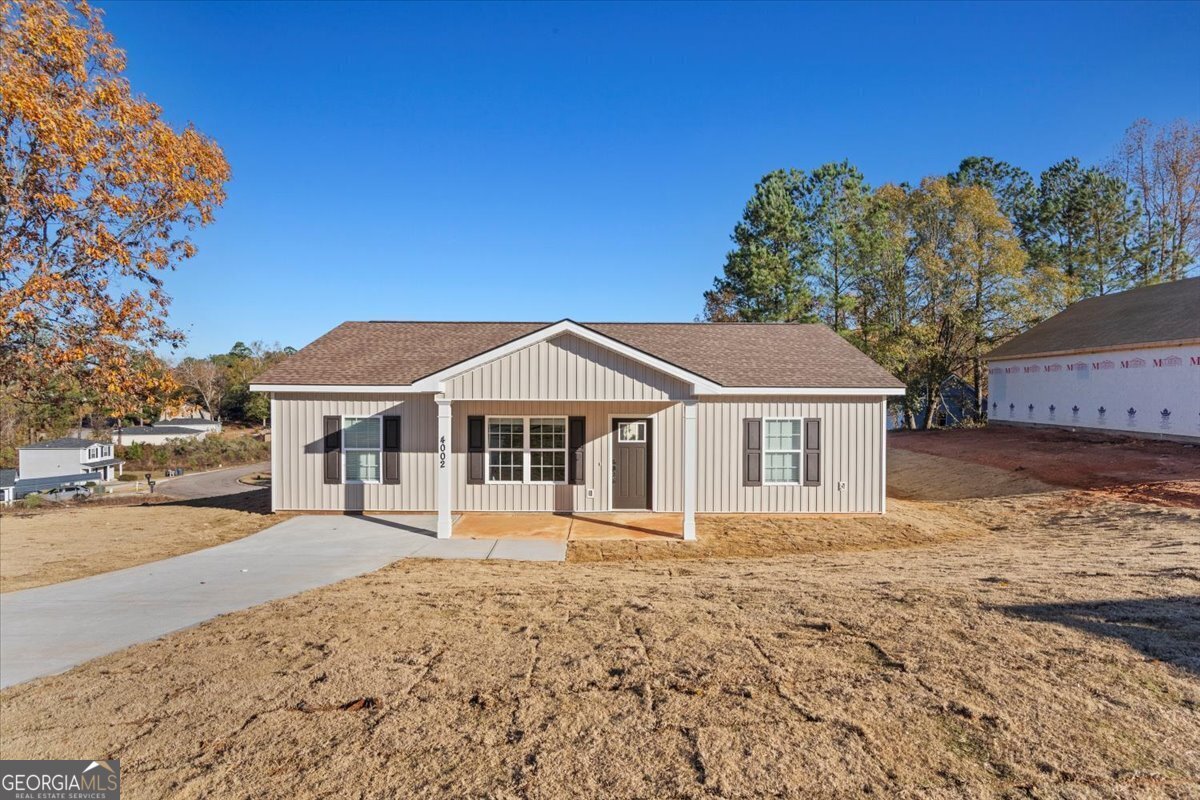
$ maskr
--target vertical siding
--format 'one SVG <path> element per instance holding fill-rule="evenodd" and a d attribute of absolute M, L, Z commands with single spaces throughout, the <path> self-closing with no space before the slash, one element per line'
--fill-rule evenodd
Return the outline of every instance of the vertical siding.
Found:
<path fill-rule="evenodd" d="M 697 510 L 701 513 L 882 513 L 885 481 L 882 429 L 885 402 L 881 397 L 810 397 L 797 402 L 778 397 L 749 397 L 729 399 L 710 397 L 701 399 L 698 409 L 700 465 Z M 750 417 L 779 417 L 818 418 L 822 420 L 822 483 L 815 487 L 787 485 L 742 486 L 742 419 Z M 847 483 L 844 492 L 837 489 L 839 480 Z"/>
<path fill-rule="evenodd" d="M 679 454 L 683 432 L 682 404 L 676 403 L 633 403 L 485 401 L 463 401 L 453 403 L 452 454 L 455 480 L 454 509 L 465 511 L 605 511 L 609 510 L 610 478 L 611 416 L 648 416 L 653 422 L 653 469 L 652 500 L 654 511 L 682 511 L 682 472 Z M 467 455 L 466 451 L 467 417 L 473 415 L 498 416 L 586 416 L 585 483 L 581 485 L 466 484 Z"/>
<path fill-rule="evenodd" d="M 482 365 L 446 382 L 446 397 L 458 400 L 605 400 L 656 401 L 688 397 L 688 385 L 639 362 L 626 358 L 590 341 L 568 334 L 534 344 L 509 355 Z"/>
<path fill-rule="evenodd" d="M 436 507 L 434 461 L 437 425 L 437 410 L 431 394 L 323 394 L 276 394 L 272 427 L 273 463 L 277 464 L 273 477 L 274 502 L 277 510 L 432 510 Z M 323 469 L 323 418 L 327 415 L 372 415 L 387 413 L 401 416 L 401 484 L 325 485 Z"/>

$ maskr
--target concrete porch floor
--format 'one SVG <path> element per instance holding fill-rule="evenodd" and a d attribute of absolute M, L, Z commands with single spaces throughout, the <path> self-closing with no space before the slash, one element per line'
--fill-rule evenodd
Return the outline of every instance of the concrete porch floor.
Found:
<path fill-rule="evenodd" d="M 682 514 L 674 513 L 607 512 L 551 513 L 529 512 L 513 513 L 491 512 L 463 512 L 453 528 L 452 536 L 456 538 L 469 538 L 555 541 L 644 540 L 682 539 Z"/>

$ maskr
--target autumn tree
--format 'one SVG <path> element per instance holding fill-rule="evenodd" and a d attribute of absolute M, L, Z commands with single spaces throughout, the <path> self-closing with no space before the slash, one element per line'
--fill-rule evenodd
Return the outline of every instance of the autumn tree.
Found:
<path fill-rule="evenodd" d="M 82 1 L 69 6 L 48 0 L 0 0 L 0 203 L 4 209 L 0 241 L 0 373 L 5 393 L 26 403 L 60 403 L 77 398 L 117 413 L 135 412 L 174 389 L 170 373 L 149 352 L 158 347 L 179 345 L 183 335 L 169 325 L 163 275 L 196 253 L 189 232 L 212 221 L 215 209 L 223 202 L 230 170 L 218 145 L 190 125 L 178 131 L 163 121 L 160 107 L 133 92 L 123 73 L 126 59 L 102 25 L 100 13 Z"/>
<path fill-rule="evenodd" d="M 1142 119 L 1135 122 L 1127 131 L 1109 171 L 1130 185 L 1140 204 L 1139 226 L 1145 247 L 1138 257 L 1139 268 L 1134 280 L 1139 284 L 1180 279 L 1187 276 L 1200 260 L 1200 127 L 1181 119 L 1158 129 L 1148 120 Z"/>
<path fill-rule="evenodd" d="M 229 388 L 228 376 L 225 371 L 211 359 L 185 358 L 174 368 L 174 379 L 190 398 L 199 402 L 209 414 L 212 419 L 220 419 L 224 400 Z"/>

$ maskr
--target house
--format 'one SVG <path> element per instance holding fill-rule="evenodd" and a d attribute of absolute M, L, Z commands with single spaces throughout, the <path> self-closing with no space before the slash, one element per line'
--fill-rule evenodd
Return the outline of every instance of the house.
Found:
<path fill-rule="evenodd" d="M 1200 438 L 1200 276 L 1082 300 L 988 353 L 989 422 L 1091 429 L 1194 441 Z"/>
<path fill-rule="evenodd" d="M 74 437 L 66 437 L 57 439 L 32 443 L 19 448 L 18 491 L 30 481 L 39 481 L 38 490 L 56 486 L 93 481 L 103 482 L 115 479 L 123 470 L 123 460 L 113 457 L 113 447 L 109 443 Z"/>
<path fill-rule="evenodd" d="M 251 388 L 271 397 L 272 507 L 278 511 L 437 511 L 439 536 L 450 536 L 454 511 L 569 512 L 645 511 L 682 513 L 685 538 L 693 538 L 697 513 L 883 513 L 885 509 L 885 398 L 905 391 L 899 381 L 825 326 L 804 324 L 673 324 L 555 322 L 346 322 L 257 378 Z"/>
<path fill-rule="evenodd" d="M 0 506 L 4 506 L 11 505 L 15 498 L 15 487 L 17 479 L 17 470 L 13 469 L 0 469 Z"/>
<path fill-rule="evenodd" d="M 150 426 L 129 426 L 115 428 L 112 434 L 112 442 L 121 445 L 139 444 L 160 445 L 172 440 L 187 439 L 205 439 L 209 434 L 221 431 L 221 423 L 203 418 L 184 418 L 159 421 Z"/>

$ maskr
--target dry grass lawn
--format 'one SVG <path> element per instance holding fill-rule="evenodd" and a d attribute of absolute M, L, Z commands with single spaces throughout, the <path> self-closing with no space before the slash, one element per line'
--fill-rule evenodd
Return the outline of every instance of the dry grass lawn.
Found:
<path fill-rule="evenodd" d="M 277 523 L 279 519 L 263 513 L 262 498 L 257 493 L 229 500 L 226 507 L 206 506 L 203 501 L 167 503 L 157 500 L 148 504 L 145 498 L 117 498 L 113 500 L 32 511 L 6 509 L 0 517 L 0 593 L 75 579 L 133 566 L 232 541 Z"/>
<path fill-rule="evenodd" d="M 1200 781 L 1200 511 L 1130 503 L 1049 487 L 998 469 L 910 453 L 890 459 L 898 495 L 896 521 L 843 518 L 827 524 L 764 527 L 759 536 L 782 543 L 773 557 L 716 557 L 685 561 L 614 552 L 615 563 L 400 562 L 379 572 L 222 618 L 1 693 L 0 756 L 121 758 L 126 797 L 848 797 L 1197 797 Z M 849 549 L 857 526 L 874 544 Z"/>

